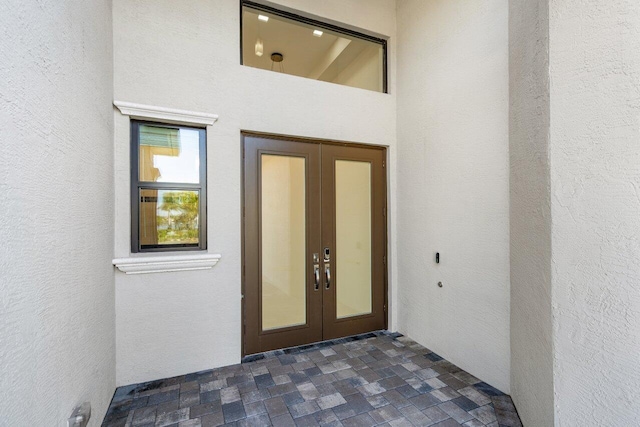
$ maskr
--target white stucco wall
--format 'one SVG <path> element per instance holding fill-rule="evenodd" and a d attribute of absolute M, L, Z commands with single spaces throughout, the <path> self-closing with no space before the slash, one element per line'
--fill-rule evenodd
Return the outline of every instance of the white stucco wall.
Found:
<path fill-rule="evenodd" d="M 511 1 L 510 15 L 511 93 L 511 176 L 512 374 L 512 395 L 524 425 L 591 426 L 635 426 L 640 418 L 638 403 L 640 376 L 640 297 L 636 287 L 639 280 L 640 200 L 638 196 L 640 169 L 640 103 L 640 4 L 633 1 L 544 1 Z"/>
<path fill-rule="evenodd" d="M 398 236 L 399 330 L 481 379 L 504 391 L 509 392 L 509 267 L 508 70 L 508 8 L 506 0 L 469 1 L 455 0 L 403 0 L 398 2 L 397 17 L 398 39 Z M 435 252 L 441 252 L 440 264 L 435 263 Z M 436 287 L 439 281 L 443 282 L 444 288 Z"/>
<path fill-rule="evenodd" d="M 222 259 L 212 270 L 135 276 L 116 275 L 117 384 L 121 385 L 186 373 L 239 362 L 241 353 L 241 129 L 376 144 L 389 146 L 389 195 L 391 236 L 395 236 L 395 169 L 396 147 L 395 62 L 395 2 L 391 0 L 322 1 L 302 0 L 282 0 L 282 5 L 389 37 L 389 95 L 240 66 L 239 53 L 239 1 L 183 0 L 178 8 L 171 0 L 134 2 L 115 0 L 114 5 L 115 99 L 124 101 L 219 114 L 220 120 L 208 129 L 208 187 L 209 205 L 208 252 L 222 254 Z M 116 227 L 115 252 L 116 257 L 129 257 L 129 136 L 128 119 L 115 110 Z M 393 239 L 390 243 L 390 307 L 393 312 L 395 301 L 395 248 Z M 394 317 L 390 315 L 390 328 L 395 329 Z"/>
<path fill-rule="evenodd" d="M 519 0 L 510 2 L 509 34 L 510 38 L 510 202 L 511 274 L 511 395 L 525 426 L 553 426 L 553 370 L 551 287 L 551 219 L 549 171 L 549 128 L 548 13 L 547 0 Z"/>
<path fill-rule="evenodd" d="M 511 248 L 511 366 L 512 396 L 525 425 L 553 425 L 552 331 L 551 296 L 551 258 L 548 142 L 549 134 L 548 33 L 548 9 L 545 1 L 520 1 L 510 3 L 510 124 Z"/>
<path fill-rule="evenodd" d="M 640 82 L 640 2 L 633 0 L 551 0 L 549 17 L 551 110 L 550 143 L 550 170 L 553 256 L 552 265 L 554 322 L 554 383 L 557 426 L 631 426 L 640 423 Z"/>
<path fill-rule="evenodd" d="M 0 426 L 63 426 L 77 404 L 90 400 L 93 412 L 90 425 L 99 426 L 115 388 L 114 277 L 110 262 L 113 251 L 113 187 L 112 42 L 111 1 L 105 0 L 88 2 L 69 0 L 32 2 L 3 2 L 0 18 L 0 125 L 3 147 L 0 153 L 0 239 Z"/>

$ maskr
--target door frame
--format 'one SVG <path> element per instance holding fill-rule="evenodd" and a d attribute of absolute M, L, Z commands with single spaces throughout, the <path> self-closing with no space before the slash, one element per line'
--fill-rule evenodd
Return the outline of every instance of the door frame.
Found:
<path fill-rule="evenodd" d="M 384 249 L 384 275 L 383 279 L 384 293 L 384 328 L 388 329 L 389 319 L 389 247 L 389 223 L 388 188 L 389 174 L 386 164 L 388 160 L 388 147 L 383 145 L 361 143 L 287 135 L 245 130 L 241 130 L 241 237 L 241 351 L 241 357 L 247 356 L 245 346 L 246 324 L 245 298 L 246 290 L 246 256 L 245 252 L 246 220 L 245 191 L 246 187 L 245 176 L 245 137 L 256 137 L 260 138 L 303 143 L 318 144 L 358 148 L 378 149 L 383 151 L 384 185 Z"/>

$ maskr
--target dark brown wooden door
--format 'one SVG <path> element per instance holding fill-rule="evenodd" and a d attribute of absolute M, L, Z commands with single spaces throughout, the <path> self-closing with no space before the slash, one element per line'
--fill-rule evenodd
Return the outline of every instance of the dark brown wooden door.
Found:
<path fill-rule="evenodd" d="M 311 252 L 320 246 L 320 185 L 320 146 L 315 144 L 303 144 L 291 141 L 250 136 L 244 136 L 244 295 L 244 341 L 243 354 L 250 354 L 322 340 L 322 295 L 320 283 L 315 286 L 316 274 Z"/>
<path fill-rule="evenodd" d="M 384 169 L 385 149 L 251 135 L 243 135 L 244 177 L 243 273 L 243 355 L 320 341 L 384 328 L 386 323 L 385 302 L 385 269 L 386 231 L 384 210 L 386 205 L 386 183 Z"/>
<path fill-rule="evenodd" d="M 325 285 L 323 300 L 323 339 L 331 339 L 385 328 L 386 226 L 385 220 L 386 198 L 386 180 L 383 166 L 385 151 L 381 149 L 331 145 L 322 145 L 322 231 L 323 269 Z"/>

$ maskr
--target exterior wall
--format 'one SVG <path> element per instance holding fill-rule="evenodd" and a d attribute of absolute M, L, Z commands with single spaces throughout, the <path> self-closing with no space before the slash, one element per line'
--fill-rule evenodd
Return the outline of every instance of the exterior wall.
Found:
<path fill-rule="evenodd" d="M 550 0 L 550 37 L 551 123 L 550 131 L 552 239 L 553 243 L 554 373 L 556 426 L 636 426 L 640 417 L 640 305 L 640 197 L 640 2 L 633 0 Z"/>
<path fill-rule="evenodd" d="M 458 0 L 398 1 L 398 203 L 400 216 L 398 220 L 399 330 L 464 369 L 505 392 L 509 391 L 509 260 L 508 77 L 508 6 L 506 0 L 466 1 Z M 440 264 L 435 264 L 435 252 L 442 254 Z M 443 289 L 436 286 L 438 281 L 443 281 Z"/>
<path fill-rule="evenodd" d="M 511 199 L 512 349 L 512 395 L 524 425 L 593 426 L 624 426 L 637 424 L 640 374 L 637 357 L 640 352 L 640 300 L 636 288 L 639 278 L 640 200 L 637 193 L 640 158 L 639 138 L 640 96 L 640 5 L 632 1 L 574 1 L 546 0 L 511 2 L 510 14 L 511 56 Z"/>
<path fill-rule="evenodd" d="M 147 0 L 135 2 L 116 0 L 114 4 L 115 100 L 219 114 L 220 120 L 208 129 L 208 252 L 222 254 L 222 259 L 212 270 L 132 276 L 116 275 L 117 384 L 121 385 L 186 373 L 239 362 L 241 354 L 241 130 L 248 130 L 377 144 L 389 146 L 389 175 L 390 234 L 395 228 L 395 166 L 396 148 L 395 57 L 395 2 L 391 0 L 368 0 L 342 1 L 282 0 L 282 5 L 334 21 L 342 22 L 389 37 L 389 95 L 241 66 L 239 55 L 239 1 L 183 0 L 178 8 L 172 0 Z M 115 240 L 115 257 L 129 257 L 129 120 L 115 110 L 116 231 Z M 390 240 L 390 307 L 393 312 L 395 301 L 395 245 Z M 394 317 L 390 315 L 390 328 L 395 329 Z"/>
<path fill-rule="evenodd" d="M 68 0 L 34 2 L 4 2 L 0 20 L 0 121 L 4 146 L 0 155 L 0 234 L 2 241 L 0 253 L 0 424 L 4 426 L 63 426 L 77 404 L 88 401 L 92 404 L 91 426 L 101 423 L 115 388 L 114 277 L 110 263 L 113 253 L 113 120 L 111 108 L 113 83 L 111 1 L 105 0 L 88 2 Z"/>
<path fill-rule="evenodd" d="M 553 426 L 553 369 L 551 279 L 551 212 L 549 172 L 549 123 L 550 119 L 548 61 L 548 0 L 519 0 L 510 2 L 509 42 L 510 58 L 510 141 L 509 145 L 510 161 L 511 315 L 511 394 L 524 426 Z"/>

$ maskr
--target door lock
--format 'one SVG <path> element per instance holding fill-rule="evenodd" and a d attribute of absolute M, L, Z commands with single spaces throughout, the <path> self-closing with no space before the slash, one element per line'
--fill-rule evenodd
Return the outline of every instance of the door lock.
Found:
<path fill-rule="evenodd" d="M 324 250 L 324 261 L 325 263 L 330 261 L 330 251 L 329 247 L 325 247 Z"/>

